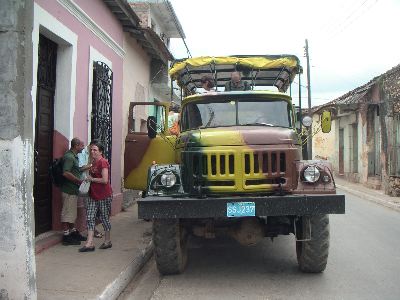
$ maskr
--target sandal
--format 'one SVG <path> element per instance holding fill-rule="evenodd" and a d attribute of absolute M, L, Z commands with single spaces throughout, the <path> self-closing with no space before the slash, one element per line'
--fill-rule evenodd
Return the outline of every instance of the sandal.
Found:
<path fill-rule="evenodd" d="M 94 232 L 94 237 L 97 238 L 102 238 L 103 237 L 103 233 L 100 232 L 96 230 Z"/>
<path fill-rule="evenodd" d="M 111 241 L 107 243 L 102 243 L 99 248 L 100 249 L 107 249 L 112 247 L 112 245 Z"/>
<path fill-rule="evenodd" d="M 91 252 L 95 251 L 95 246 L 89 247 L 83 246 L 85 247 L 80 248 L 79 251 L 80 252 Z"/>

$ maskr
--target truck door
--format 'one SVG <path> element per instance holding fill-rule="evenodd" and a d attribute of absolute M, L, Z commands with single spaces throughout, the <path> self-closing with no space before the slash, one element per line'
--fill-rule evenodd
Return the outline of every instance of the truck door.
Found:
<path fill-rule="evenodd" d="M 128 122 L 128 132 L 125 141 L 124 166 L 124 188 L 139 190 L 145 191 L 147 186 L 147 177 L 148 169 L 154 162 L 158 164 L 166 164 L 175 162 L 175 148 L 176 136 L 169 134 L 168 127 L 168 103 L 154 102 L 138 102 L 134 103 L 130 103 Z M 154 139 L 149 138 L 147 131 L 147 120 L 149 116 L 154 117 L 156 121 L 157 133 Z"/>

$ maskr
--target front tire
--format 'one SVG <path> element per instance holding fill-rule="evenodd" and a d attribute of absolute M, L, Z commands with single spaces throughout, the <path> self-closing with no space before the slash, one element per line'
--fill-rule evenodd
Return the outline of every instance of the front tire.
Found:
<path fill-rule="evenodd" d="M 155 258 L 158 270 L 163 275 L 181 274 L 185 268 L 187 261 L 187 236 L 186 231 L 180 224 L 179 219 L 155 219 L 153 222 L 153 238 L 155 249 Z"/>
<path fill-rule="evenodd" d="M 302 217 L 296 226 L 297 232 L 297 240 L 305 239 L 309 238 L 310 226 L 311 226 L 311 241 L 296 241 L 296 247 L 297 259 L 300 270 L 307 273 L 319 273 L 324 271 L 326 267 L 328 258 L 330 234 L 329 229 L 329 215 L 316 215 L 314 216 Z"/>

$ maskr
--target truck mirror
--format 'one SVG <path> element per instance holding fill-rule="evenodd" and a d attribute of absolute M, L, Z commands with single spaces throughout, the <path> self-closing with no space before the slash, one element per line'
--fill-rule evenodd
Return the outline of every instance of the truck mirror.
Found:
<path fill-rule="evenodd" d="M 331 112 L 329 111 L 323 111 L 321 117 L 321 128 L 323 133 L 329 133 L 331 130 Z"/>
<path fill-rule="evenodd" d="M 153 116 L 149 116 L 147 119 L 147 133 L 149 138 L 152 139 L 156 137 L 157 133 L 157 127 L 156 118 Z"/>

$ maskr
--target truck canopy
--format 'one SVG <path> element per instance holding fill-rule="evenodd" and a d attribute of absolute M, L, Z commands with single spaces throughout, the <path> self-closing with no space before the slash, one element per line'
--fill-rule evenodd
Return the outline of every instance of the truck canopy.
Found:
<path fill-rule="evenodd" d="M 231 73 L 235 71 L 241 72 L 242 80 L 248 81 L 254 89 L 255 86 L 270 87 L 275 87 L 281 92 L 286 92 L 296 75 L 302 72 L 299 60 L 295 55 L 274 55 L 248 56 L 237 56 L 215 57 L 207 56 L 185 59 L 175 60 L 172 65 L 169 71 L 172 80 L 176 80 L 178 84 L 184 91 L 186 95 L 192 94 L 196 93 L 197 88 L 201 88 L 201 77 L 207 74 L 213 76 L 216 87 L 223 87 L 230 79 Z"/>

